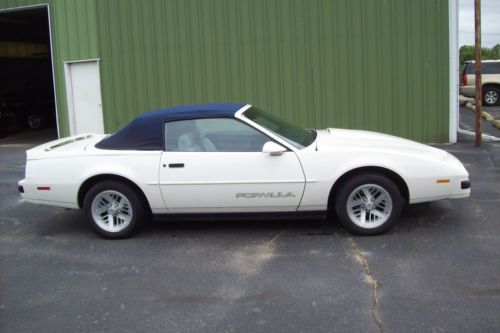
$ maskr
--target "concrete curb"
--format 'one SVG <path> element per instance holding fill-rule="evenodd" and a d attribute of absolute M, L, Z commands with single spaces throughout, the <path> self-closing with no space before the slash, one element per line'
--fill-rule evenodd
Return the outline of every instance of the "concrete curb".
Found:
<path fill-rule="evenodd" d="M 459 104 L 464 105 L 469 109 L 474 112 L 475 112 L 476 109 L 475 104 L 475 99 L 473 98 L 464 97 L 463 95 L 459 95 Z M 500 129 L 500 119 L 495 119 L 494 116 L 489 113 L 485 111 L 481 111 L 481 117 L 485 119 L 487 121 L 492 123 L 492 125 L 498 129 Z"/>
<path fill-rule="evenodd" d="M 466 103 L 465 107 L 466 105 L 466 107 L 474 112 L 475 112 L 475 105 L 471 104 L 473 103 L 467 102 L 469 103 Z"/>
<path fill-rule="evenodd" d="M 483 111 L 482 110 L 482 114 L 481 114 L 484 119 L 486 119 L 486 120 L 491 122 L 491 121 L 495 120 L 493 116 L 487 112 Z"/>
<path fill-rule="evenodd" d="M 482 118 L 483 118 L 488 121 L 491 122 L 495 121 L 494 115 L 493 117 L 489 112 L 483 111 L 481 113 Z M 471 111 L 475 112 L 475 106 L 470 103 L 467 103 L 466 107 L 470 109 Z"/>
<path fill-rule="evenodd" d="M 461 105 L 465 105 L 469 103 L 475 102 L 475 99 L 474 98 L 466 97 L 462 95 L 459 95 L 459 104 Z"/>

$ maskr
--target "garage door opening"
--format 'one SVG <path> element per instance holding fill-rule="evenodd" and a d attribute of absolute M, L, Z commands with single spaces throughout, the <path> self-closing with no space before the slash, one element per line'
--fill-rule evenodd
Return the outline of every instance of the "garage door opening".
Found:
<path fill-rule="evenodd" d="M 38 137 L 42 135 L 48 138 L 57 138 L 57 122 L 54 91 L 50 37 L 49 18 L 47 7 L 5 11 L 0 12 L 0 71 L 2 79 L 0 81 L 0 136 L 4 137 L 20 133 L 26 136 Z"/>

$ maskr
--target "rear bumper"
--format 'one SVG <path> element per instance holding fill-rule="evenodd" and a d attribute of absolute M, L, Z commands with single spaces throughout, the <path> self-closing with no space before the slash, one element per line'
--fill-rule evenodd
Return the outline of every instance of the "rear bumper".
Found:
<path fill-rule="evenodd" d="M 18 182 L 18 190 L 22 198 L 23 197 L 24 199 L 25 193 L 25 185 L 27 181 L 26 179 L 23 179 Z"/>
<path fill-rule="evenodd" d="M 460 86 L 459 89 L 460 94 L 465 96 L 468 97 L 475 97 L 475 86 Z"/>
<path fill-rule="evenodd" d="M 50 192 L 43 189 L 45 187 L 38 187 L 34 184 L 30 183 L 28 179 L 23 179 L 18 182 L 18 190 L 21 196 L 25 202 L 42 205 L 73 209 L 79 209 L 77 203 L 57 201 L 55 200 L 50 200 L 50 196 L 47 198 L 44 197 L 43 193 Z M 40 190 L 37 189 L 40 188 Z"/>

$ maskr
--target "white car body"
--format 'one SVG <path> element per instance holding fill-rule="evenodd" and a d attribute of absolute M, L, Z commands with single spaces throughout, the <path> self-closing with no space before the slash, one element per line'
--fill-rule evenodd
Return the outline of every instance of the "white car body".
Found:
<path fill-rule="evenodd" d="M 234 117 L 257 129 L 284 147 L 286 151 L 280 154 L 272 154 L 264 152 L 179 152 L 99 149 L 94 146 L 106 135 L 87 134 L 65 138 L 47 143 L 28 150 L 25 179 L 19 182 L 24 200 L 31 203 L 76 209 L 82 208 L 82 197 L 80 192 L 87 180 L 104 175 L 111 175 L 124 178 L 136 185 L 142 192 L 153 214 L 182 213 L 304 211 L 327 211 L 332 188 L 342 176 L 362 168 L 379 168 L 396 175 L 405 183 L 407 200 L 409 204 L 451 198 L 462 198 L 470 196 L 470 188 L 461 189 L 461 183 L 469 179 L 468 173 L 462 164 L 452 155 L 442 150 L 408 140 L 388 135 L 365 131 L 337 129 L 318 130 L 316 141 L 305 149 L 298 149 L 270 131 L 246 118 L 242 113 L 251 106 L 247 105 L 235 113 Z M 167 166 L 183 163 L 184 168 L 167 168 Z"/>

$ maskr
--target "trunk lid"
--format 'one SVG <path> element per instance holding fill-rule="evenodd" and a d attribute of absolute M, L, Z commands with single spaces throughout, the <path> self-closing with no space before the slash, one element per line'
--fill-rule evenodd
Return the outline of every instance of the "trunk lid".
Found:
<path fill-rule="evenodd" d="M 67 156 L 78 155 L 83 153 L 89 145 L 94 145 L 106 135 L 101 135 L 89 133 L 87 134 L 82 134 L 63 138 L 46 143 L 27 150 L 27 160 L 31 160 Z"/>

